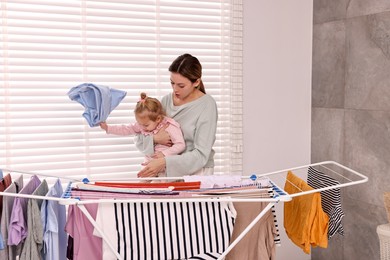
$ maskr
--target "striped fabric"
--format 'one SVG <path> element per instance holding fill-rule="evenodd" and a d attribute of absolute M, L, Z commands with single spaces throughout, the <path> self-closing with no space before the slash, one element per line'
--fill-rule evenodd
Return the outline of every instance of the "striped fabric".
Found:
<path fill-rule="evenodd" d="M 274 204 L 271 209 L 272 214 L 273 214 L 275 230 L 274 241 L 277 246 L 281 246 L 281 242 L 280 235 L 279 226 L 277 220 L 276 212 L 275 207 L 275 206 Z"/>
<path fill-rule="evenodd" d="M 322 207 L 324 211 L 329 217 L 328 240 L 337 233 L 344 236 L 344 231 L 342 223 L 342 219 L 344 215 L 341 204 L 341 193 L 339 187 L 334 189 L 327 190 L 325 191 L 321 191 L 321 199 Z M 307 181 L 310 186 L 315 189 L 327 187 L 340 184 L 338 181 L 321 172 L 313 167 L 309 167 Z"/>
<path fill-rule="evenodd" d="M 100 203 L 98 208 L 97 223 L 119 254 L 125 259 L 192 259 L 214 259 L 213 256 L 219 255 L 228 247 L 235 219 L 235 211 L 231 202 L 211 202 L 166 202 L 144 203 Z M 107 244 L 103 242 L 103 259 L 116 259 L 115 255 L 109 248 Z"/>
<path fill-rule="evenodd" d="M 272 214 L 273 214 L 275 230 L 277 232 L 274 235 L 274 241 L 277 246 L 281 246 L 281 242 L 280 235 L 279 227 L 276 214 L 275 205 L 273 205 L 271 209 Z M 269 190 L 268 192 L 271 198 L 275 196 L 273 189 Z"/>

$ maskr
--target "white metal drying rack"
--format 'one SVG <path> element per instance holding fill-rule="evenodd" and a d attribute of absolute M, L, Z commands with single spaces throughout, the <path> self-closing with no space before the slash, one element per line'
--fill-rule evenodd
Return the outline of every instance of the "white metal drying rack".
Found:
<path fill-rule="evenodd" d="M 270 180 L 274 191 L 274 197 L 266 198 L 253 198 L 217 196 L 194 197 L 188 198 L 165 198 L 157 199 L 153 198 L 135 199 L 105 199 L 81 200 L 67 197 L 67 193 L 71 187 L 73 182 L 77 180 L 55 176 L 39 174 L 35 173 L 4 169 L 2 170 L 14 173 L 18 173 L 65 179 L 69 181 L 68 187 L 61 198 L 22 194 L 17 194 L 0 192 L 0 195 L 37 199 L 58 201 L 62 205 L 75 205 L 79 207 L 110 248 L 117 258 L 122 260 L 123 258 L 116 250 L 112 244 L 102 231 L 85 207 L 85 204 L 98 203 L 145 202 L 157 202 L 168 201 L 183 202 L 216 201 L 245 202 L 268 202 L 266 206 L 241 233 L 226 249 L 218 259 L 224 259 L 233 248 L 253 227 L 278 201 L 286 202 L 291 200 L 295 197 L 318 192 L 360 184 L 368 181 L 368 177 L 350 168 L 333 161 L 325 161 L 316 163 L 260 174 L 246 176 L 242 176 L 242 179 L 250 179 L 254 180 L 266 177 L 275 176 L 285 174 L 289 171 L 294 171 L 306 169 L 312 167 L 320 166 L 334 173 L 343 178 L 346 182 L 318 189 L 290 194 L 286 192 L 272 180 Z M 159 180 L 173 180 L 184 179 L 179 177 L 163 177 Z M 125 181 L 139 181 L 139 178 L 130 178 Z M 155 178 L 145 178 L 142 180 L 155 180 Z M 350 178 L 345 176 L 350 174 Z"/>

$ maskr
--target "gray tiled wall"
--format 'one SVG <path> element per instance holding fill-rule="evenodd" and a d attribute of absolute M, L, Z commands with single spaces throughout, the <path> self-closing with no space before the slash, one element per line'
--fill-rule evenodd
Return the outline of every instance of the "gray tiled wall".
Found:
<path fill-rule="evenodd" d="M 390 0 L 314 0 L 313 24 L 312 109 L 312 162 L 335 160 L 370 177 L 368 183 L 342 189 L 344 211 L 346 215 L 343 220 L 345 235 L 331 238 L 327 249 L 317 248 L 312 251 L 312 259 L 332 259 L 341 260 L 380 259 L 379 244 L 376 227 L 388 222 L 383 201 L 383 191 L 390 191 Z"/>

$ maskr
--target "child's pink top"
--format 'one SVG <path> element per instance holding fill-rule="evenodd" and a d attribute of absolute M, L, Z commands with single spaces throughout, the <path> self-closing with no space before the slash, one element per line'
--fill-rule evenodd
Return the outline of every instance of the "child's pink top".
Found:
<path fill-rule="evenodd" d="M 137 123 L 126 125 L 118 125 L 108 126 L 107 132 L 108 134 L 125 135 L 134 135 L 138 134 L 149 135 L 153 135 L 157 133 L 163 127 L 168 124 L 168 126 L 165 130 L 169 133 L 172 143 L 171 147 L 165 145 L 157 144 L 155 146 L 155 152 L 161 152 L 166 156 L 179 154 L 185 150 L 185 143 L 183 135 L 179 124 L 173 119 L 168 117 L 164 117 L 162 121 L 154 130 L 150 132 L 144 131 L 142 127 Z"/>

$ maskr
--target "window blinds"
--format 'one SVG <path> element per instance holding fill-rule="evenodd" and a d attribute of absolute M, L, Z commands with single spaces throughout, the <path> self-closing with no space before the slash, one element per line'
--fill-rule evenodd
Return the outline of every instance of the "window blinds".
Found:
<path fill-rule="evenodd" d="M 242 5 L 240 1 L 226 0 L 219 1 L 139 0 L 92 1 L 72 0 L 55 1 L 47 0 L 11 0 L 1 2 L 1 11 L 0 80 L 1 84 L 0 97 L 0 168 L 29 171 L 52 175 L 106 179 L 134 177 L 140 169 L 143 156 L 135 147 L 133 137 L 120 137 L 108 135 L 98 127 L 90 128 L 82 115 L 84 108 L 68 98 L 67 93 L 72 87 L 85 82 L 89 82 L 127 91 L 127 96 L 106 121 L 111 124 L 126 124 L 134 121 L 133 109 L 141 91 L 150 96 L 160 98 L 171 91 L 168 68 L 170 64 L 179 54 L 190 53 L 198 58 L 203 66 L 203 79 L 207 92 L 216 99 L 219 111 L 218 131 L 215 146 L 215 173 L 241 173 L 242 165 L 242 116 Z"/>

